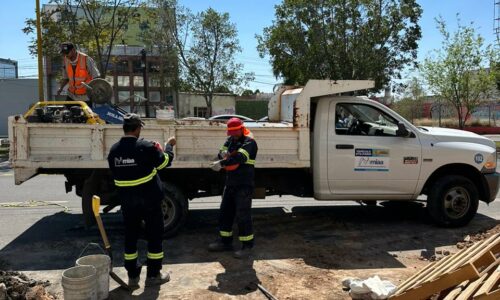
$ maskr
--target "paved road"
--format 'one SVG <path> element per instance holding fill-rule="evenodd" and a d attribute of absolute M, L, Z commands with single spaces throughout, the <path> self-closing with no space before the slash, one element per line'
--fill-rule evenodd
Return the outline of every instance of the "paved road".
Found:
<path fill-rule="evenodd" d="M 73 192 L 66 194 L 64 188 L 65 177 L 58 175 L 42 175 L 35 177 L 19 186 L 15 187 L 12 170 L 0 168 L 0 249 L 4 247 L 20 234 L 28 229 L 35 223 L 43 218 L 66 211 L 66 214 L 75 215 L 81 215 L 80 198 Z M 296 207 L 360 206 L 354 202 L 343 202 L 317 201 L 311 198 L 301 198 L 290 196 L 272 196 L 265 199 L 254 200 L 253 208 L 278 208 L 286 212 L 290 212 Z M 220 202 L 220 197 L 210 197 L 208 198 L 196 199 L 190 202 L 190 210 L 217 210 Z M 500 193 L 496 201 L 488 205 L 481 202 L 479 210 L 480 215 L 496 220 L 500 220 Z M 108 217 L 119 223 L 120 216 L 115 209 Z M 77 227 L 79 223 L 70 225 Z M 77 221 L 78 217 L 71 219 Z"/>

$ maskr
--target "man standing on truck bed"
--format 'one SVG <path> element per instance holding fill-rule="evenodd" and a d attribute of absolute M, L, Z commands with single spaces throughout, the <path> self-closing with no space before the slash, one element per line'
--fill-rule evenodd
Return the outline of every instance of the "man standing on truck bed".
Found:
<path fill-rule="evenodd" d="M 164 197 L 162 182 L 156 172 L 170 165 L 174 157 L 172 149 L 176 142 L 174 137 L 169 138 L 163 151 L 157 142 L 151 142 L 139 139 L 141 128 L 145 125 L 137 114 L 127 114 L 124 118 L 123 129 L 124 135 L 117 143 L 113 145 L 108 156 L 108 163 L 113 175 L 115 185 L 119 193 L 125 226 L 125 243 L 124 264 L 127 271 L 131 288 L 138 288 L 141 268 L 137 263 L 138 256 L 137 243 L 141 228 L 141 221 L 145 221 L 146 238 L 148 242 L 147 261 L 147 275 L 145 286 L 160 285 L 169 281 L 169 274 L 160 272 L 164 255 L 162 245 L 164 227 L 161 203 Z"/>
<path fill-rule="evenodd" d="M 219 221 L 219 232 L 220 236 L 216 242 L 209 244 L 209 251 L 232 251 L 233 234 L 232 229 L 235 217 L 238 225 L 239 240 L 242 242 L 242 248 L 234 253 L 234 258 L 245 258 L 249 256 L 254 245 L 254 239 L 251 212 L 251 208 L 254 185 L 254 166 L 258 148 L 251 132 L 247 129 L 239 118 L 231 118 L 227 123 L 227 134 L 229 137 L 220 150 L 219 155 L 220 160 L 212 163 L 212 169 L 218 171 L 223 167 L 226 172 L 226 180 L 221 203 Z"/>
<path fill-rule="evenodd" d="M 100 76 L 100 74 L 93 59 L 87 55 L 79 51 L 77 51 L 73 43 L 69 42 L 61 43 L 61 48 L 60 52 L 64 58 L 64 65 L 65 69 L 63 72 L 63 77 L 60 82 L 60 86 L 56 95 L 60 95 L 65 85 L 69 83 L 67 100 L 84 101 L 91 107 L 91 103 L 87 95 L 87 91 L 82 82 L 88 84 L 91 80 Z"/>

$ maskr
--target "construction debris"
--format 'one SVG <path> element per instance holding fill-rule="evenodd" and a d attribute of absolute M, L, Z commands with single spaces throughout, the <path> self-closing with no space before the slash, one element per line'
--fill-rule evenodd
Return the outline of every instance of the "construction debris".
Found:
<path fill-rule="evenodd" d="M 433 262 L 401 284 L 397 289 L 394 295 L 388 298 L 392 300 L 423 299 L 428 299 L 438 297 L 439 299 L 454 300 L 476 299 L 479 300 L 500 299 L 500 234 L 497 233 L 484 240 L 461 250 L 455 254 L 447 256 L 437 262 Z M 469 236 L 468 241 L 474 240 L 474 237 Z"/>
<path fill-rule="evenodd" d="M 380 279 L 379 276 L 374 276 L 364 280 L 356 278 L 347 278 L 342 281 L 343 286 L 350 290 L 350 295 L 352 299 L 386 299 L 395 292 L 396 286 L 389 281 Z"/>
<path fill-rule="evenodd" d="M 11 271 L 0 271 L 0 300 L 52 300 L 56 298 L 48 293 L 44 288 L 50 285 L 50 282 L 46 281 L 40 281 L 32 280 L 22 273 Z"/>

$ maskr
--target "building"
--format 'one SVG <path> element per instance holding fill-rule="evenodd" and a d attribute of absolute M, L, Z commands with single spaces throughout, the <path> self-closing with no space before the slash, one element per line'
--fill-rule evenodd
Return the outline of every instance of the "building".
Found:
<path fill-rule="evenodd" d="M 32 104 L 38 102 L 38 79 L 17 79 L 0 79 L 0 105 L 2 108 L 0 111 L 0 137 L 6 137 L 8 134 L 8 118 L 9 116 L 22 114 L 27 111 Z"/>
<path fill-rule="evenodd" d="M 7 79 L 18 78 L 18 62 L 13 60 L 0 58 L 0 79 Z"/>
<path fill-rule="evenodd" d="M 208 111 L 205 99 L 202 94 L 193 93 L 189 93 L 179 92 L 179 107 L 178 116 L 181 118 L 189 117 L 193 117 L 208 118 Z M 234 94 L 218 93 L 214 95 L 212 102 L 212 115 L 231 114 L 236 114 L 236 97 Z"/>

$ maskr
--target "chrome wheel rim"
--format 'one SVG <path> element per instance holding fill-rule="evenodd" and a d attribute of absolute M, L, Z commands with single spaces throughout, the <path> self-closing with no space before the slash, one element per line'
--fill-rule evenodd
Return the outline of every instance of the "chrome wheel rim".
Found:
<path fill-rule="evenodd" d="M 466 188 L 460 187 L 455 187 L 448 190 L 444 197 L 444 208 L 448 216 L 453 219 L 457 219 L 461 218 L 466 215 L 469 210 L 471 204 L 470 195 Z"/>

